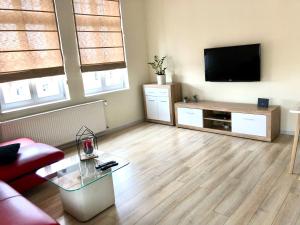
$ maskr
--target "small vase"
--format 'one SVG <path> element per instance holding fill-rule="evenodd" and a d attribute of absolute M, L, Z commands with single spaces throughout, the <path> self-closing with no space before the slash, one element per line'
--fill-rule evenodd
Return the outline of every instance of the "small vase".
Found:
<path fill-rule="evenodd" d="M 166 83 L 166 75 L 157 75 L 157 84 L 160 85 L 165 85 Z"/>

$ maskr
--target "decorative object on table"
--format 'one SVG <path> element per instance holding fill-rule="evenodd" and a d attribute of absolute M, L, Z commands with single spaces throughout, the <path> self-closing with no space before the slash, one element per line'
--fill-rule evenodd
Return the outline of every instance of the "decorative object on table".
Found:
<path fill-rule="evenodd" d="M 269 106 L 269 99 L 263 98 L 258 98 L 258 101 L 257 106 L 263 108 L 268 108 Z"/>
<path fill-rule="evenodd" d="M 193 95 L 195 96 L 192 96 L 192 102 L 198 103 L 196 102 L 198 102 L 198 98 L 197 95 Z"/>
<path fill-rule="evenodd" d="M 98 156 L 98 155 L 94 153 L 95 152 L 93 151 L 98 149 L 97 138 L 93 131 L 88 128 L 89 127 L 83 126 L 79 129 L 79 130 L 76 135 L 76 144 L 78 152 L 78 155 L 81 161 L 82 161 L 99 157 Z"/>
<path fill-rule="evenodd" d="M 160 59 L 156 54 L 154 57 L 154 61 L 147 64 L 149 64 L 155 71 L 156 76 L 157 74 L 157 83 L 160 85 L 165 85 L 166 83 L 166 76 L 165 71 L 167 68 L 168 67 L 163 67 L 164 62 L 166 58 L 166 56 L 165 56 Z"/>
<path fill-rule="evenodd" d="M 189 98 L 188 97 L 184 97 L 183 100 L 184 103 L 188 103 L 189 102 Z"/>

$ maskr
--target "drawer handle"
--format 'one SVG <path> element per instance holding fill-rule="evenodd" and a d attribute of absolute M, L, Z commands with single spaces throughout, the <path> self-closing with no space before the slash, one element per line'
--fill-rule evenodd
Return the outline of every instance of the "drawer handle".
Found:
<path fill-rule="evenodd" d="M 156 100 L 149 100 L 147 101 L 153 102 Z"/>
<path fill-rule="evenodd" d="M 194 115 L 194 113 L 192 112 L 186 112 L 187 114 Z"/>
<path fill-rule="evenodd" d="M 162 100 L 159 102 L 166 102 L 168 101 Z"/>
<path fill-rule="evenodd" d="M 253 119 L 247 118 L 243 118 L 244 120 L 253 121 L 255 120 Z"/>

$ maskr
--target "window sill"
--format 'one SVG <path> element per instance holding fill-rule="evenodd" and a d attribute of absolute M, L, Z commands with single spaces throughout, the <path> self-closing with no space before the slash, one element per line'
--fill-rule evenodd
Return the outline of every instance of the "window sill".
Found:
<path fill-rule="evenodd" d="M 69 97 L 68 99 L 66 99 L 50 102 L 44 103 L 28 106 L 12 109 L 0 111 L 2 112 L 0 114 L 4 114 L 14 112 L 25 110 L 38 107 L 50 105 L 64 102 L 70 101 Z"/>
<path fill-rule="evenodd" d="M 128 87 L 124 88 L 115 90 L 108 91 L 95 93 L 91 94 L 85 94 L 85 96 L 86 98 L 96 96 L 108 94 L 118 92 L 130 90 L 130 88 Z"/>

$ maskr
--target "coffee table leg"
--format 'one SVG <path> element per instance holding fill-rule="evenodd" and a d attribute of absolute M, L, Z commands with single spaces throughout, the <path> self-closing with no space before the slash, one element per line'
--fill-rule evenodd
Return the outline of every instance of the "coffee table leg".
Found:
<path fill-rule="evenodd" d="M 95 216 L 110 206 L 114 205 L 115 201 L 113 184 L 113 180 L 111 175 L 109 175 L 88 185 L 87 186 L 75 191 L 67 191 L 60 189 L 61 200 L 63 204 L 64 210 L 73 216 L 78 220 L 83 222 L 88 220 Z"/>

